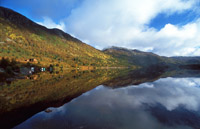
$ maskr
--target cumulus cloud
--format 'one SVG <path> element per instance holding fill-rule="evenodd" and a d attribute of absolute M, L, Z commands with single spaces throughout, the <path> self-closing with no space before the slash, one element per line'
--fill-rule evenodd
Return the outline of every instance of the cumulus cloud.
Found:
<path fill-rule="evenodd" d="M 57 24 L 54 22 L 53 21 L 53 20 L 47 17 L 42 18 L 44 19 L 43 22 L 36 22 L 39 24 L 43 26 L 47 26 L 45 27 L 52 29 L 53 28 L 57 28 L 64 31 L 65 27 L 65 26 L 64 22 L 61 22 Z"/>
<path fill-rule="evenodd" d="M 82 5 L 72 11 L 70 16 L 66 20 L 66 31 L 75 35 L 79 38 L 87 41 L 94 46 L 100 48 L 111 46 L 119 46 L 144 50 L 148 51 L 152 51 L 162 55 L 172 56 L 173 55 L 197 55 L 199 50 L 197 47 L 200 43 L 198 36 L 200 30 L 199 25 L 200 25 L 199 20 L 193 22 L 183 26 L 173 25 L 169 23 L 163 28 L 159 31 L 154 28 L 147 27 L 151 20 L 161 13 L 165 13 L 167 15 L 171 15 L 175 13 L 181 13 L 187 10 L 193 10 L 193 9 L 198 1 L 194 0 L 187 1 L 179 0 L 151 0 L 153 1 L 145 0 L 123 0 L 125 1 L 117 0 L 95 0 L 97 1 L 89 0 L 85 0 Z"/>
<path fill-rule="evenodd" d="M 138 33 L 140 34 L 134 35 L 138 37 L 132 40 L 132 43 L 128 44 L 129 46 L 133 45 L 137 48 L 145 50 L 145 47 L 152 47 L 152 51 L 157 53 L 161 55 L 172 56 L 190 56 L 195 55 L 199 56 L 200 52 L 199 54 L 200 39 L 198 35 L 200 34 L 200 19 L 197 19 L 197 20 L 191 23 L 189 23 L 183 26 L 178 26 L 170 24 L 166 24 L 165 27 L 158 31 L 154 29 L 150 28 L 149 28 L 145 31 Z"/>

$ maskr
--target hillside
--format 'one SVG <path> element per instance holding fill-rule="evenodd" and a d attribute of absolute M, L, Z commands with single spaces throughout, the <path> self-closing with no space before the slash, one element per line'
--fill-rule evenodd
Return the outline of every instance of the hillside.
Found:
<path fill-rule="evenodd" d="M 103 52 L 121 60 L 123 62 L 130 65 L 134 65 L 139 66 L 144 68 L 153 67 L 164 69 L 162 68 L 175 68 L 179 67 L 186 68 L 192 68 L 199 69 L 200 67 L 200 57 L 170 57 L 160 56 L 150 52 L 143 52 L 138 50 L 134 50 L 118 47 L 113 47 L 103 50 Z"/>
<path fill-rule="evenodd" d="M 118 58 L 123 61 L 128 63 L 129 64 L 145 67 L 153 66 L 157 65 L 158 66 L 162 66 L 164 67 L 170 64 L 172 64 L 171 65 L 176 63 L 173 59 L 165 57 L 162 57 L 153 53 L 149 52 L 144 52 L 137 50 L 133 50 L 124 48 L 116 47 L 111 47 L 111 48 L 103 50 L 104 52 L 105 53 L 113 56 L 114 57 Z"/>
<path fill-rule="evenodd" d="M 199 56 L 193 57 L 186 57 L 180 56 L 178 57 L 170 57 L 173 59 L 177 61 L 181 62 L 181 64 L 200 64 L 200 57 Z"/>
<path fill-rule="evenodd" d="M 37 24 L 25 17 L 18 13 L 4 7 L 0 7 L 0 58 L 5 57 L 10 58 L 14 58 L 18 61 L 22 62 L 28 59 L 32 59 L 33 58 L 37 60 L 39 65 L 47 66 L 50 64 L 56 64 L 58 63 L 67 67 L 88 66 L 117 66 L 121 65 L 120 61 L 119 61 L 111 56 L 104 53 L 86 44 L 64 32 L 60 30 L 56 29 L 48 29 L 45 27 Z"/>

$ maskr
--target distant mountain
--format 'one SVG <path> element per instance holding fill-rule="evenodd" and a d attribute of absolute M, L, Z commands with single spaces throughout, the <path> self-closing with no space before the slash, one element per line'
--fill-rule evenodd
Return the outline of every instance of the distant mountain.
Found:
<path fill-rule="evenodd" d="M 45 65 L 54 64 L 58 63 L 68 67 L 85 66 L 119 66 L 121 65 L 120 61 L 86 44 L 66 33 L 58 29 L 48 29 L 45 27 L 35 23 L 24 16 L 12 10 L 0 6 L 0 57 L 15 58 L 19 61 L 25 61 L 23 60 L 34 58 L 38 60 L 38 64 Z"/>
<path fill-rule="evenodd" d="M 104 53 L 108 54 L 120 59 L 129 64 L 133 64 L 138 66 L 147 67 L 155 65 L 160 66 L 166 66 L 170 63 L 171 64 L 175 63 L 173 59 L 165 57 L 162 57 L 150 52 L 144 52 L 137 50 L 133 50 L 124 48 L 116 47 L 111 47 L 111 48 L 103 50 Z"/>
<path fill-rule="evenodd" d="M 176 57 L 170 57 L 173 59 L 182 63 L 189 64 L 200 64 L 200 56 L 192 57 L 188 57 L 178 56 Z"/>
<path fill-rule="evenodd" d="M 160 56 L 150 52 L 143 52 L 138 50 L 134 50 L 118 47 L 110 47 L 112 48 L 104 49 L 103 52 L 105 53 L 113 56 L 113 57 L 117 58 L 126 63 L 126 64 L 139 66 L 145 68 L 152 67 L 157 69 L 170 68 L 178 67 L 181 68 L 198 68 L 200 64 L 200 57 L 170 57 Z"/>

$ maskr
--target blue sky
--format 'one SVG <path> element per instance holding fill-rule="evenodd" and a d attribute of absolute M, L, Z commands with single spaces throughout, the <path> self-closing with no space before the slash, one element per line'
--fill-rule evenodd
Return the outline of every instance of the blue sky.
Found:
<path fill-rule="evenodd" d="M 163 28 L 166 24 L 170 23 L 171 24 L 182 26 L 199 18 L 199 15 L 190 10 L 186 10 L 188 11 L 185 11 L 179 14 L 177 13 L 173 13 L 175 14 L 169 15 L 169 16 L 164 13 L 161 13 L 159 14 L 153 19 L 152 20 L 149 24 L 150 27 L 153 27 L 159 30 Z"/>
<path fill-rule="evenodd" d="M 112 46 L 127 47 L 125 48 L 137 49 L 154 52 L 161 55 L 170 56 L 200 56 L 200 14 L 200 0 L 122 0 L 58 0 L 36 0 L 32 1 L 24 0 L 0 0 L 0 5 L 6 7 L 10 8 L 24 15 L 32 20 L 49 28 L 59 28 L 66 32 L 99 49 L 101 49 Z"/>

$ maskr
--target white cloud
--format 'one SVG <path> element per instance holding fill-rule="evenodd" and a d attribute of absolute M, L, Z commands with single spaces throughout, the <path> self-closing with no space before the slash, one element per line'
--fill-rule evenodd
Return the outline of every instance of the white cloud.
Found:
<path fill-rule="evenodd" d="M 166 26 L 159 31 L 155 31 L 153 36 L 151 37 L 155 40 L 152 42 L 157 42 L 158 44 L 154 46 L 158 51 L 156 51 L 160 54 L 165 55 L 174 55 L 178 56 L 183 55 L 199 55 L 200 53 L 194 53 L 198 51 L 198 46 L 200 46 L 200 40 L 199 36 L 200 32 L 200 19 L 193 22 L 194 23 L 189 23 L 185 25 L 180 27 L 170 24 L 164 25 Z"/>
<path fill-rule="evenodd" d="M 162 55 L 172 56 L 173 55 L 198 55 L 199 50 L 196 46 L 200 46 L 200 38 L 196 35 L 200 35 L 200 20 L 197 20 L 192 23 L 182 26 L 173 25 L 169 23 L 165 27 L 158 31 L 153 28 L 149 28 L 147 24 L 160 13 L 166 13 L 166 15 L 171 15 L 174 13 L 181 13 L 187 10 L 193 10 L 198 0 L 132 0 L 94 0 L 85 0 L 80 6 L 72 10 L 70 16 L 65 19 L 66 27 L 66 31 L 74 35 L 82 40 L 85 40 L 93 46 L 101 49 L 110 46 L 117 46 L 140 49 L 148 51 L 152 51 Z"/>
<path fill-rule="evenodd" d="M 39 24 L 48 28 L 53 29 L 51 28 L 56 28 L 64 31 L 65 30 L 65 26 L 64 22 L 60 22 L 59 24 L 54 23 L 53 20 L 48 17 L 44 17 L 43 20 L 44 18 L 43 22 L 36 22 Z"/>
<path fill-rule="evenodd" d="M 200 9 L 196 7 L 199 6 L 199 0 L 122 0 L 84 0 L 76 6 L 73 6 L 73 8 L 69 13 L 69 8 L 66 8 L 66 14 L 67 18 L 64 18 L 61 22 L 57 24 L 52 21 L 49 17 L 44 17 L 44 21 L 39 23 L 40 24 L 45 26 L 48 28 L 57 28 L 63 30 L 77 38 L 99 49 L 102 49 L 107 47 L 114 46 L 126 47 L 132 49 L 139 49 L 145 51 L 149 51 L 154 52 L 160 55 L 171 56 L 200 56 L 200 37 L 197 35 L 200 35 L 200 18 L 195 20 L 192 22 L 185 25 L 174 25 L 170 23 L 166 24 L 161 30 L 157 30 L 148 26 L 148 24 L 159 14 L 164 12 L 167 16 L 172 15 L 175 13 L 182 13 L 187 10 L 199 13 Z M 64 9 L 60 9 L 64 12 Z"/>

